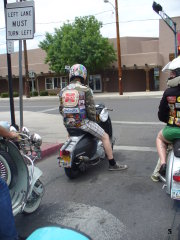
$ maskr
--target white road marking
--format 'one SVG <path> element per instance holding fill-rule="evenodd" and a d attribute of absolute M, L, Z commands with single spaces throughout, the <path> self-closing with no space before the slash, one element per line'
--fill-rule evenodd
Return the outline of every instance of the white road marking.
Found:
<path fill-rule="evenodd" d="M 165 125 L 165 123 L 159 122 L 137 122 L 123 121 L 112 121 L 112 124 L 122 124 L 137 125 Z"/>
<path fill-rule="evenodd" d="M 45 109 L 47 110 L 37 111 L 43 113 L 56 110 L 60 111 L 58 109 L 60 108 L 55 107 L 57 108 Z"/>
<path fill-rule="evenodd" d="M 134 151 L 149 152 L 157 152 L 157 151 L 156 147 L 151 147 L 135 146 L 120 146 L 114 145 L 113 150 L 116 151 L 123 151 L 121 150 L 130 151 Z"/>

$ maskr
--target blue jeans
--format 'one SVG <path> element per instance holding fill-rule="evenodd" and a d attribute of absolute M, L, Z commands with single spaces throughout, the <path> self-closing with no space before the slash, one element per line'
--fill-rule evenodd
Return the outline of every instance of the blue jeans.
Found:
<path fill-rule="evenodd" d="M 10 196 L 8 187 L 4 180 L 3 181 L 0 177 L 0 239 L 3 240 L 16 240 L 18 239 L 17 232 L 15 226 L 14 217 L 12 211 L 11 199 Z"/>

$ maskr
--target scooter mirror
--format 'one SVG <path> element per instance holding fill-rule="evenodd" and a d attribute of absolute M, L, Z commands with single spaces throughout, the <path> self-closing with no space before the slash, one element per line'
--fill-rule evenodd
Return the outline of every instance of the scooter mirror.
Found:
<path fill-rule="evenodd" d="M 23 127 L 22 129 L 22 133 L 23 133 L 29 136 L 30 134 L 30 132 L 28 128 L 27 127 Z"/>

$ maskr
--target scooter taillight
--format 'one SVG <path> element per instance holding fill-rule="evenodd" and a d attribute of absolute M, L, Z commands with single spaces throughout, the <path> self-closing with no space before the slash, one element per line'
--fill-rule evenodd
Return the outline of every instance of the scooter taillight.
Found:
<path fill-rule="evenodd" d="M 173 179 L 174 181 L 179 182 L 180 182 L 180 172 L 179 171 L 175 173 L 174 172 Z"/>
<path fill-rule="evenodd" d="M 70 152 L 65 150 L 60 150 L 60 157 L 65 156 L 71 155 L 70 154 Z"/>

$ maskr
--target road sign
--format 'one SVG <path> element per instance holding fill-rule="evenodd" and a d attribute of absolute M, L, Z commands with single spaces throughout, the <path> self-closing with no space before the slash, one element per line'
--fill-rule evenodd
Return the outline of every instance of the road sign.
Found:
<path fill-rule="evenodd" d="M 29 72 L 29 77 L 31 78 L 35 78 L 35 72 L 31 70 Z"/>
<path fill-rule="evenodd" d="M 7 43 L 7 53 L 10 54 L 14 53 L 14 41 L 10 40 L 8 40 Z"/>
<path fill-rule="evenodd" d="M 35 26 L 35 20 L 34 5 L 34 1 L 26 1 L 24 2 L 20 2 L 7 4 L 6 7 L 6 39 L 9 40 L 21 40 L 32 39 L 34 38 Z"/>

